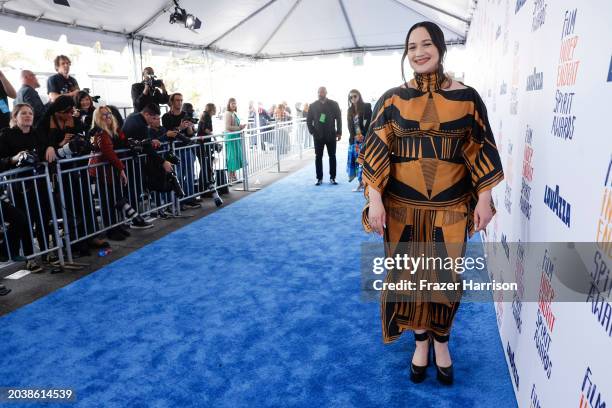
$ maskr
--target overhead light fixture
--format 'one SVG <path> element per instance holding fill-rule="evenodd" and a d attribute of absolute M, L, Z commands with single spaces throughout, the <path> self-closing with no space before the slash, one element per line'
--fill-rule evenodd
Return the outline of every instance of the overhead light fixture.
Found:
<path fill-rule="evenodd" d="M 179 23 L 183 23 L 186 28 L 192 30 L 196 30 L 200 29 L 202 24 L 201 20 L 192 14 L 187 13 L 185 9 L 179 6 L 178 0 L 174 0 L 175 7 L 174 11 L 170 15 L 169 22 L 172 24 Z"/>

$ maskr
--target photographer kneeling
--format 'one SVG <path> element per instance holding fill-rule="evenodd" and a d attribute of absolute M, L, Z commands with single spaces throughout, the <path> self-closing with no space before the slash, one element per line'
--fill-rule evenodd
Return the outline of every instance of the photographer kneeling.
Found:
<path fill-rule="evenodd" d="M 155 78 L 154 71 L 150 66 L 143 69 L 142 75 L 143 79 L 142 82 L 134 83 L 131 89 L 131 94 L 133 102 L 134 112 L 139 112 L 143 110 L 145 106 L 152 104 L 156 104 L 159 109 L 159 104 L 167 104 L 169 99 L 163 80 Z"/>
<path fill-rule="evenodd" d="M 149 104 L 143 108 L 142 112 L 133 113 L 127 117 L 122 129 L 128 139 L 128 142 L 133 152 L 138 153 L 143 153 L 147 155 L 147 160 L 144 166 L 145 175 L 144 184 L 149 190 L 161 192 L 165 192 L 174 191 L 178 198 L 184 197 L 184 193 L 174 171 L 171 161 L 177 164 L 178 160 L 174 155 L 167 154 L 165 159 L 158 154 L 155 150 L 161 147 L 161 141 L 158 139 L 149 139 L 149 127 L 154 128 L 158 126 L 160 115 L 159 107 L 154 104 Z M 138 165 L 135 168 L 136 189 L 132 189 L 132 191 L 140 189 L 141 183 L 139 182 L 142 176 Z M 143 191 L 137 191 L 137 199 Z M 131 199 L 136 198 L 132 195 Z M 132 205 L 136 204 L 133 200 Z"/>
<path fill-rule="evenodd" d="M 93 151 L 98 154 L 91 157 L 89 161 L 89 173 L 99 187 L 101 213 L 104 225 L 113 225 L 118 222 L 117 211 L 124 212 L 127 218 L 140 225 L 146 225 L 147 223 L 130 204 L 126 196 L 128 181 L 124 165 L 116 154 L 115 149 L 128 148 L 127 137 L 118 127 L 117 121 L 109 107 L 103 105 L 98 107 L 93 113 L 93 128 L 91 132 L 92 137 Z M 122 224 L 109 230 L 107 234 L 111 240 L 125 240 L 130 234 Z M 103 162 L 107 162 L 111 165 L 96 166 Z"/>
<path fill-rule="evenodd" d="M 38 132 L 42 146 L 44 146 L 45 160 L 51 164 L 59 160 L 87 156 L 91 150 L 91 144 L 82 127 L 82 123 L 76 118 L 75 105 L 75 99 L 66 95 L 60 95 L 53 102 L 41 120 Z M 64 173 L 62 179 L 63 191 L 68 219 L 64 221 L 64 228 L 68 230 L 73 241 L 92 234 L 97 230 L 95 226 L 95 219 L 93 215 L 93 202 L 87 169 L 83 169 L 74 172 Z M 86 240 L 81 240 L 73 245 L 72 251 L 77 257 L 90 255 L 89 247 L 98 248 L 110 247 L 106 241 L 94 236 Z M 65 170 L 82 166 L 83 162 L 70 162 L 62 164 L 62 169 Z"/>

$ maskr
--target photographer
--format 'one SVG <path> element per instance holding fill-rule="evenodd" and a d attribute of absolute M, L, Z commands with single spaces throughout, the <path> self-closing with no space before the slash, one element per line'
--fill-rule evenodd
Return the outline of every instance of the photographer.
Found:
<path fill-rule="evenodd" d="M 147 160 L 144 166 L 145 184 L 150 190 L 161 192 L 167 192 L 169 188 L 175 192 L 180 199 L 184 195 L 176 177 L 172 164 L 169 160 L 164 159 L 156 150 L 161 147 L 161 143 L 160 139 L 154 138 L 149 138 L 150 128 L 159 128 L 160 113 L 159 108 L 156 104 L 149 104 L 143 108 L 142 112 L 135 112 L 129 115 L 126 119 L 122 129 L 128 139 L 131 149 L 137 153 L 141 152 L 147 154 Z M 141 177 L 140 166 L 136 166 L 135 171 L 135 179 L 139 181 Z M 136 195 L 139 196 L 142 192 L 140 189 L 141 183 L 137 183 L 137 187 Z M 135 200 L 134 195 L 130 199 Z M 132 201 L 133 205 L 137 201 Z M 165 134 L 171 134 L 166 131 Z"/>
<path fill-rule="evenodd" d="M 134 112 L 139 112 L 146 106 L 150 104 L 156 104 L 159 110 L 159 104 L 168 104 L 169 97 L 164 84 L 162 80 L 155 78 L 154 71 L 150 66 L 143 69 L 142 76 L 143 78 L 142 82 L 136 83 L 133 84 L 131 90 Z"/>
<path fill-rule="evenodd" d="M 11 202 L 9 197 L 2 199 L 2 206 L 3 222 L 8 221 L 10 226 L 5 236 L 7 240 L 11 259 L 15 260 L 19 259 L 19 243 L 21 243 L 25 256 L 33 255 L 33 238 L 28 228 L 28 217 L 32 226 L 36 228 L 36 238 L 41 249 L 48 247 L 49 235 L 51 231 L 49 224 L 51 215 L 47 186 L 39 180 L 28 180 L 23 182 L 13 184 L 10 192 L 14 200 L 14 206 Z M 34 113 L 29 104 L 16 104 L 13 110 L 11 120 L 12 127 L 3 129 L 0 133 L 0 170 L 4 171 L 15 168 L 35 165 L 37 160 L 36 153 L 41 147 L 36 132 L 33 127 Z M 26 262 L 26 268 L 32 272 L 40 272 L 43 268 L 33 259 Z M 30 176 L 31 172 L 20 176 Z"/>
<path fill-rule="evenodd" d="M 66 95 L 60 95 L 49 107 L 42 119 L 38 130 L 40 141 L 44 145 L 45 159 L 49 164 L 61 159 L 67 159 L 87 155 L 91 150 L 89 138 L 85 136 L 82 124 L 76 117 L 75 106 L 75 99 Z M 95 232 L 93 212 L 93 202 L 91 194 L 91 187 L 89 183 L 87 169 L 64 174 L 62 180 L 66 209 L 69 219 L 64 221 L 73 241 Z M 90 254 L 89 247 L 99 248 L 110 246 L 107 242 L 95 237 L 85 241 L 81 241 L 73 245 L 73 252 L 78 256 L 85 256 Z M 72 162 L 61 165 L 64 170 L 81 166 L 83 163 Z"/>
<path fill-rule="evenodd" d="M 179 93 L 173 93 L 169 98 L 170 111 L 166 113 L 162 116 L 162 126 L 169 131 L 175 131 L 174 141 L 180 143 L 179 146 L 184 146 L 192 143 L 189 139 L 195 135 L 193 113 L 186 112 L 182 109 L 183 105 L 183 96 Z M 194 174 L 195 156 L 190 149 L 182 149 L 179 154 L 180 158 L 184 165 L 179 168 L 179 180 L 181 180 L 186 188 L 187 195 L 193 195 L 194 185 Z M 182 207 L 191 209 L 202 207 L 195 198 L 191 198 L 182 202 Z"/>
<path fill-rule="evenodd" d="M 106 106 L 100 106 L 94 111 L 93 118 L 94 127 L 91 132 L 92 137 L 93 151 L 100 154 L 91 156 L 89 163 L 89 174 L 99 187 L 100 201 L 100 211 L 102 216 L 103 224 L 107 226 L 118 223 L 117 211 L 124 212 L 127 218 L 140 225 L 149 225 L 128 202 L 126 195 L 128 180 L 124 165 L 115 152 L 116 148 L 127 148 L 127 139 L 122 131 L 118 128 L 118 123 L 110 108 Z M 110 239 L 120 241 L 131 235 L 122 224 L 109 230 L 107 234 Z M 103 162 L 107 162 L 111 165 L 95 166 Z"/>
<path fill-rule="evenodd" d="M 55 69 L 57 73 L 49 77 L 47 81 L 47 90 L 49 98 L 49 102 L 52 103 L 61 95 L 66 95 L 72 98 L 76 97 L 79 90 L 79 86 L 77 80 L 69 74 L 71 63 L 70 59 L 64 55 L 59 55 L 54 60 Z"/>

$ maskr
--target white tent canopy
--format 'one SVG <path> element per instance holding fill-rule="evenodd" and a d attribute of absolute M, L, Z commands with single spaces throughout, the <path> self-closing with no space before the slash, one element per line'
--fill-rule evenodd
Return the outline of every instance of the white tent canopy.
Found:
<path fill-rule="evenodd" d="M 429 20 L 441 25 L 448 43 L 464 44 L 473 8 L 472 0 L 443 0 L 439 1 L 407 0 L 246 0 L 221 1 L 201 0 L 179 0 L 180 7 L 202 20 L 202 27 L 196 31 L 189 30 L 179 23 L 170 25 L 169 18 L 175 7 L 174 1 L 162 0 L 132 1 L 106 0 L 68 0 L 70 7 L 56 4 L 51 0 L 0 0 L 0 26 L 5 30 L 16 31 L 19 26 L 24 26 L 29 35 L 50 38 L 66 35 L 71 44 L 90 45 L 99 40 L 106 49 L 123 49 L 129 42 L 137 50 L 142 43 L 164 45 L 185 49 L 202 50 L 253 58 L 275 58 L 348 52 L 402 49 L 406 33 L 411 25 L 419 21 Z"/>

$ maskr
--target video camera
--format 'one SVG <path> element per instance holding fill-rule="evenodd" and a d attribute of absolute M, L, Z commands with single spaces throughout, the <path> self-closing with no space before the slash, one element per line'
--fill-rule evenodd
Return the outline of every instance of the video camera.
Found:
<path fill-rule="evenodd" d="M 148 74 L 150 75 L 146 75 L 143 81 L 144 84 L 149 86 L 149 88 L 157 88 L 162 86 L 163 84 L 163 80 L 159 79 L 157 79 L 155 75 L 154 75 Z"/>

